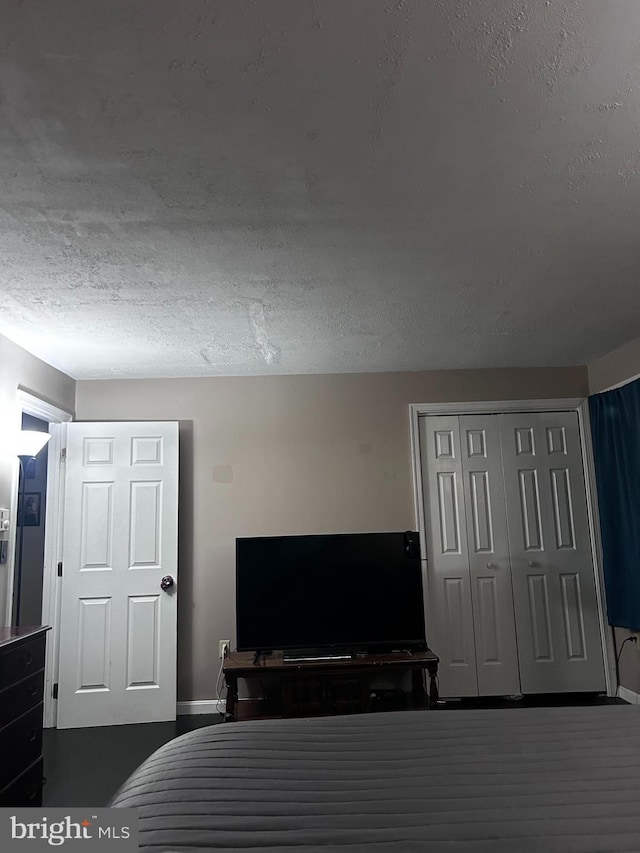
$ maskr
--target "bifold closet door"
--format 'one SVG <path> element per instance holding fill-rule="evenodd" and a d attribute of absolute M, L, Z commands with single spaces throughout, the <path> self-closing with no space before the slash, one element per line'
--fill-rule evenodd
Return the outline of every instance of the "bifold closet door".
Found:
<path fill-rule="evenodd" d="M 605 690 L 604 668 L 598 616 L 577 414 L 573 412 L 500 414 L 500 423 L 504 470 L 521 684 L 523 693 Z"/>
<path fill-rule="evenodd" d="M 465 514 L 462 483 L 462 465 L 458 416 L 426 417 L 420 419 L 420 438 L 426 537 L 427 570 L 426 575 L 426 629 L 429 646 L 440 657 L 439 670 L 440 693 L 444 696 L 463 697 L 478 695 L 478 688 Z"/>
<path fill-rule="evenodd" d="M 478 690 L 480 696 L 517 694 L 521 692 L 519 674 L 508 534 L 499 424 L 498 419 L 491 414 L 459 417 L 461 444 L 463 483 L 474 629 Z"/>
<path fill-rule="evenodd" d="M 498 421 L 494 416 L 436 416 L 420 418 L 420 439 L 423 474 L 427 561 L 426 584 L 427 638 L 431 648 L 440 656 L 439 672 L 441 695 L 456 697 L 511 694 L 520 692 L 516 648 Z"/>

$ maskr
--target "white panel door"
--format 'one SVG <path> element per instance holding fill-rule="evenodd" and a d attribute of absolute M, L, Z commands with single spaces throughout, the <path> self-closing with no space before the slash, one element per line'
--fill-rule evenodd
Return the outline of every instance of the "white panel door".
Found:
<path fill-rule="evenodd" d="M 178 423 L 72 423 L 68 425 L 64 524 L 58 708 L 57 724 L 59 728 L 123 724 L 176 719 L 176 695 Z"/>
<path fill-rule="evenodd" d="M 469 565 L 463 493 L 462 464 L 458 417 L 438 417 L 420 418 L 420 445 L 424 490 L 427 566 L 425 587 L 427 640 L 429 645 L 440 658 L 439 669 L 440 692 L 442 696 L 462 697 L 478 695 Z"/>
<path fill-rule="evenodd" d="M 460 416 L 460 431 L 463 479 L 475 643 L 475 651 L 479 696 L 519 694 L 520 685 L 505 501 L 504 483 L 498 419 L 492 415 Z"/>
<path fill-rule="evenodd" d="M 577 414 L 573 412 L 500 414 L 500 422 L 504 469 L 521 683 L 523 693 L 605 690 L 605 678 L 597 609 L 594 570 L 591 551 Z"/>

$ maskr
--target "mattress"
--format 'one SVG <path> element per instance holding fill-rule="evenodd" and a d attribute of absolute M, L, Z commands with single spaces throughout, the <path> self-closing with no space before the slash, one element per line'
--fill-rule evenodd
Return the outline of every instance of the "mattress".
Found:
<path fill-rule="evenodd" d="M 149 757 L 116 794 L 112 806 L 139 808 L 141 850 L 154 851 L 243 851 L 247 853 L 329 853 L 384 853 L 620 853 L 640 852 L 640 706 L 607 705 L 603 706 L 528 709 L 404 711 L 362 715 L 233 723 L 206 727 L 174 739 Z"/>

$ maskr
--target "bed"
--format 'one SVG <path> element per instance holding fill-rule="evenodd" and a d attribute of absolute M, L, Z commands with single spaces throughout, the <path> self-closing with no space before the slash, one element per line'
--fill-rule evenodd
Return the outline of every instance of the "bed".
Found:
<path fill-rule="evenodd" d="M 335 717 L 259 721 L 210 726 L 176 738 L 152 754 L 118 791 L 111 805 L 139 808 L 141 851 L 243 851 L 247 853 L 329 853 L 384 853 L 628 853 L 640 852 L 640 707 L 627 704 L 584 707 L 409 711 Z"/>

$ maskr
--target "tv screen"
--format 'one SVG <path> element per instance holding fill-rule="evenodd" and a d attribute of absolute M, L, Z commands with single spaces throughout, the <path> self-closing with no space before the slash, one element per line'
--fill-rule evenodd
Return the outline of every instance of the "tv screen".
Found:
<path fill-rule="evenodd" d="M 236 540 L 237 647 L 240 652 L 298 648 L 361 647 L 365 649 L 395 649 L 425 646 L 425 632 L 421 567 L 417 532 L 242 538 Z"/>

